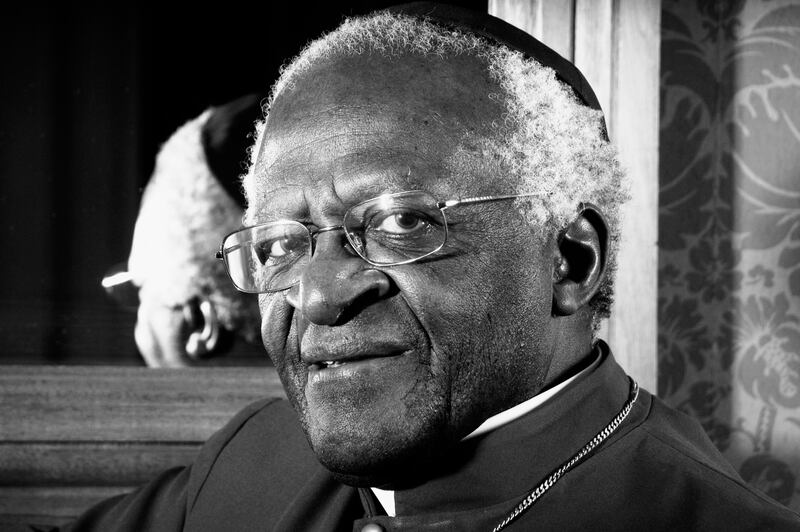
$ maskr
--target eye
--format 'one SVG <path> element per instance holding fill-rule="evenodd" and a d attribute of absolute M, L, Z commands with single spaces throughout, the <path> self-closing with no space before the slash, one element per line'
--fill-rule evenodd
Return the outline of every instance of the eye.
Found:
<path fill-rule="evenodd" d="M 270 257 L 281 257 L 287 254 L 291 251 L 291 245 L 289 239 L 286 238 L 282 239 L 273 241 L 270 247 L 269 252 Z"/>
<path fill-rule="evenodd" d="M 267 264 L 267 262 L 283 258 L 290 254 L 303 253 L 306 240 L 291 235 L 281 238 L 261 241 L 253 244 L 254 250 L 259 261 L 263 264 Z"/>
<path fill-rule="evenodd" d="M 399 212 L 390 213 L 380 220 L 374 220 L 378 222 L 375 226 L 376 229 L 387 233 L 396 234 L 408 234 L 424 228 L 429 225 L 427 219 L 414 212 L 408 211 L 397 211 Z"/>

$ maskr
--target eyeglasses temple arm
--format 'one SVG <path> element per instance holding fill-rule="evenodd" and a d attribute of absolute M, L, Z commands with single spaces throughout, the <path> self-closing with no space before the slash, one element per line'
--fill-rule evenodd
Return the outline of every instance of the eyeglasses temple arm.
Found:
<path fill-rule="evenodd" d="M 537 193 L 526 193 L 524 194 L 494 196 L 484 196 L 442 201 L 437 203 L 437 207 L 441 209 L 462 205 L 498 200 L 513 199 L 521 197 L 526 197 L 538 195 Z"/>

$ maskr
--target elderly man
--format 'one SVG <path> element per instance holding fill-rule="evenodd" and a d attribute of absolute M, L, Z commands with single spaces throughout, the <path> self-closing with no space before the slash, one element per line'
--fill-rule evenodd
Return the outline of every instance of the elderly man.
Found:
<path fill-rule="evenodd" d="M 591 90 L 575 68 L 534 39 L 489 16 L 443 7 L 415 4 L 352 20 L 310 45 L 284 71 L 273 92 L 265 122 L 260 125 L 245 186 L 248 199 L 245 228 L 225 238 L 220 252 L 238 289 L 260 294 L 263 342 L 280 375 L 290 401 L 265 401 L 249 407 L 209 441 L 191 468 L 170 471 L 135 494 L 100 505 L 80 519 L 75 529 L 130 530 L 637 530 L 800 530 L 799 517 L 747 486 L 711 445 L 697 424 L 661 403 L 626 376 L 605 344 L 594 337 L 598 321 L 608 313 L 619 207 L 625 196 L 619 166 Z"/>
<path fill-rule="evenodd" d="M 251 94 L 207 110 L 175 131 L 160 149 L 153 174 L 145 190 L 134 230 L 126 279 L 136 291 L 137 321 L 135 331 L 136 344 L 147 365 L 153 367 L 179 367 L 221 362 L 215 356 L 223 353 L 237 336 L 252 345 L 252 357 L 245 362 L 250 366 L 264 358 L 257 345 L 259 322 L 255 296 L 237 292 L 226 276 L 224 266 L 213 258 L 213 251 L 222 237 L 241 225 L 243 196 L 239 179 L 249 146 L 252 124 L 260 115 L 259 96 Z"/>

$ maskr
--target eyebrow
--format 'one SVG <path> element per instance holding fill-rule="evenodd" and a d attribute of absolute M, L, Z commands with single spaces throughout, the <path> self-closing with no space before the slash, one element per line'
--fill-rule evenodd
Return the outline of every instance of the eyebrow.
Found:
<path fill-rule="evenodd" d="M 304 192 L 300 186 L 292 186 L 288 187 L 281 187 L 267 192 L 259 193 L 262 199 L 259 201 L 253 202 L 258 206 L 253 209 L 248 217 L 248 223 L 260 223 L 280 219 L 303 219 L 309 217 L 309 211 Z"/>

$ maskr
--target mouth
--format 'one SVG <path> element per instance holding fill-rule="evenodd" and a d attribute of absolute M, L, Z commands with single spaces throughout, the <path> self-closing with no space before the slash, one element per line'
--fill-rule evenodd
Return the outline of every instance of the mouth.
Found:
<path fill-rule="evenodd" d="M 309 370 L 316 371 L 339 368 L 344 366 L 353 365 L 374 360 L 393 358 L 401 355 L 407 352 L 407 349 L 393 349 L 391 350 L 379 350 L 366 354 L 350 354 L 342 356 L 331 356 L 333 353 L 326 353 L 328 356 L 324 358 L 315 358 L 310 360 L 306 359 Z"/>
<path fill-rule="evenodd" d="M 331 368 L 337 368 L 345 365 L 372 357 L 358 357 L 356 358 L 352 358 L 345 360 L 326 360 L 314 363 L 309 366 L 310 369 L 315 370 L 321 370 Z"/>
<path fill-rule="evenodd" d="M 400 370 L 405 367 L 409 357 L 405 356 L 414 350 L 407 347 L 394 344 L 389 345 L 384 343 L 379 345 L 362 345 L 357 347 L 341 345 L 308 350 L 301 356 L 307 367 L 309 385 L 322 385 L 326 383 L 340 383 L 373 379 L 380 375 L 388 375 Z"/>
<path fill-rule="evenodd" d="M 319 338 L 302 346 L 300 357 L 310 370 L 319 370 L 333 368 L 354 364 L 368 360 L 394 357 L 410 351 L 409 346 L 404 342 L 387 340 L 371 341 L 364 339 L 350 339 L 343 341 L 327 341 Z"/>

